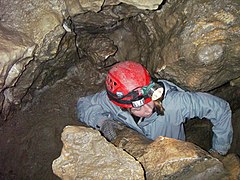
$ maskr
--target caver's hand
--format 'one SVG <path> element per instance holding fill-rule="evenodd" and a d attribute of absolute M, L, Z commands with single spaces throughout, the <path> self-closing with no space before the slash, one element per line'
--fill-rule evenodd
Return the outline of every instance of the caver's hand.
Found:
<path fill-rule="evenodd" d="M 118 130 L 122 130 L 124 126 L 125 125 L 121 125 L 118 121 L 114 120 L 105 120 L 102 124 L 100 128 L 100 131 L 106 139 L 110 141 L 114 140 L 117 136 L 117 132 Z"/>

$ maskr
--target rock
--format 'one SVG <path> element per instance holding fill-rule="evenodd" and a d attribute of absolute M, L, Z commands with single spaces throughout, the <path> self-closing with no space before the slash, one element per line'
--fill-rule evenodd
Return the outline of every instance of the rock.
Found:
<path fill-rule="evenodd" d="M 230 175 L 229 179 L 234 179 L 232 180 L 239 179 L 240 179 L 240 161 L 239 157 L 235 154 L 228 154 L 227 156 L 222 159 L 222 162 L 224 166 L 228 171 Z"/>
<path fill-rule="evenodd" d="M 153 142 L 137 132 L 123 125 L 122 130 L 117 130 L 117 138 L 111 142 L 114 144 L 112 144 L 102 137 L 98 131 L 89 128 L 78 126 L 66 126 L 62 134 L 63 148 L 60 157 L 53 161 L 52 167 L 55 174 L 63 179 L 92 178 L 92 179 L 96 178 L 107 177 L 107 179 L 143 179 L 143 168 L 144 170 L 146 179 L 200 179 L 204 178 L 209 179 L 227 178 L 227 175 L 222 163 L 208 154 L 208 153 L 192 143 L 182 141 L 170 138 L 160 137 Z"/>
<path fill-rule="evenodd" d="M 152 1 L 146 0 L 119 0 L 120 2 L 130 4 L 137 7 L 137 8 L 142 9 L 146 9 L 153 10 L 157 9 L 162 2 L 164 0 L 150 0 Z"/>
<path fill-rule="evenodd" d="M 138 162 L 131 156 L 121 149 L 116 147 L 112 143 L 107 142 L 105 138 L 101 136 L 99 132 L 90 128 L 83 127 L 79 126 L 66 126 L 62 134 L 63 148 L 60 157 L 53 161 L 52 167 L 54 173 L 62 179 L 140 179 L 144 180 L 144 173 L 142 168 L 139 162 Z"/>
<path fill-rule="evenodd" d="M 41 68 L 39 69 L 40 64 L 45 61 L 50 59 L 56 55 L 59 43 L 63 35 L 64 31 L 61 24 L 64 16 L 62 13 L 65 8 L 65 4 L 61 0 L 57 1 L 53 4 L 47 1 L 35 1 L 29 0 L 22 2 L 11 1 L 1 0 L 0 14 L 1 18 L 0 29 L 0 44 L 1 42 L 0 55 L 3 60 L 4 58 L 3 68 L 1 68 L 0 77 L 0 85 L 1 93 L 4 94 L 4 98 L 3 105 L 1 110 L 3 119 L 6 119 L 11 107 L 20 104 L 22 99 L 35 79 L 34 77 L 38 76 L 41 72 Z M 25 71 L 30 72 L 29 76 L 22 76 Z"/>
<path fill-rule="evenodd" d="M 104 2 L 104 0 L 96 0 L 92 1 L 86 0 L 64 0 L 66 4 L 68 11 L 69 15 L 72 16 L 76 16 L 74 15 L 84 13 L 89 11 L 96 12 L 100 11 L 102 6 Z"/>
<path fill-rule="evenodd" d="M 1 65 L 0 72 L 0 91 L 3 96 L 2 100 L 1 115 L 4 120 L 9 112 L 11 104 L 19 104 L 19 100 L 14 98 L 14 94 L 12 92 L 9 88 L 13 88 L 16 84 L 22 74 L 26 69 L 27 65 L 33 60 L 33 56 L 36 45 L 26 34 L 17 31 L 11 30 L 6 28 L 0 24 L 0 44 L 1 42 L 0 53 L 1 60 L 0 67 Z"/>
<path fill-rule="evenodd" d="M 240 77 L 236 79 L 230 81 L 230 85 L 233 86 L 235 86 L 240 87 Z"/>
<path fill-rule="evenodd" d="M 239 34 L 240 30 L 239 11 L 240 4 L 236 1 L 228 1 L 218 0 L 201 2 L 196 0 L 197 1 L 173 1 L 169 4 L 166 4 L 165 9 L 162 13 L 156 13 L 154 18 L 159 20 L 155 22 L 161 27 L 165 37 L 168 36 L 168 40 L 164 41 L 159 45 L 163 48 L 157 50 L 160 54 L 164 63 L 159 62 L 159 66 L 155 69 L 160 78 L 170 79 L 180 84 L 188 89 L 196 90 L 208 91 L 224 84 L 228 81 L 236 78 L 240 76 L 239 59 L 240 47 Z M 176 8 L 172 8 L 177 6 L 177 5 L 182 4 Z"/>
<path fill-rule="evenodd" d="M 117 46 L 115 46 L 113 41 L 104 35 L 98 34 L 100 35 L 89 35 L 88 33 L 84 33 L 86 34 L 79 35 L 76 40 L 77 42 L 77 47 L 79 48 L 79 52 L 83 52 L 81 55 L 87 56 L 89 60 L 91 63 L 96 65 L 98 69 L 103 69 L 103 68 L 113 64 L 117 62 L 116 61 L 112 62 L 109 59 L 115 54 L 117 50 Z"/>
<path fill-rule="evenodd" d="M 138 160 L 142 165 L 144 169 L 146 175 L 146 179 L 200 179 L 204 178 L 209 179 L 217 179 L 227 177 L 227 172 L 224 168 L 222 163 L 218 160 L 209 155 L 207 152 L 192 143 L 165 137 L 158 137 L 155 141 L 151 141 L 142 135 L 135 131 L 129 128 L 125 127 L 122 131 L 118 131 L 117 138 L 112 142 L 117 146 L 123 148 L 127 152 Z"/>
<path fill-rule="evenodd" d="M 240 118 L 239 120 L 240 114 L 240 109 L 237 110 L 237 111 L 233 113 L 232 119 L 233 131 L 234 132 L 233 135 L 233 140 L 231 145 L 230 152 L 238 154 L 240 157 L 240 143 L 239 139 L 240 135 Z"/>
<path fill-rule="evenodd" d="M 118 5 L 120 3 L 126 3 L 126 4 L 134 6 L 140 9 L 145 9 L 154 10 L 158 8 L 161 4 L 164 1 L 162 0 L 150 0 L 152 1 L 144 0 L 108 0 L 104 2 L 104 5 L 108 6 L 109 5 Z"/>
<path fill-rule="evenodd" d="M 144 0 L 106 0 L 108 1 L 100 0 L 91 1 L 85 0 L 70 0 L 72 1 L 65 0 L 66 5 L 68 10 L 69 15 L 73 17 L 74 16 L 78 14 L 80 14 L 88 12 L 97 12 L 101 11 L 102 7 L 105 6 L 114 5 L 118 5 L 121 3 L 126 3 L 126 4 L 134 6 L 140 9 L 146 9 L 153 10 L 157 9 L 162 2 L 162 0 L 150 0 L 152 1 Z"/>
<path fill-rule="evenodd" d="M 2 45 L 0 49 L 0 55 L 4 61 L 1 62 L 0 79 L 1 121 L 6 120 L 11 109 L 18 109 L 20 105 L 24 106 L 24 102 L 32 100 L 33 91 L 42 89 L 44 86 L 53 84 L 67 74 L 69 68 L 71 68 L 80 57 L 76 55 L 78 53 L 76 47 L 73 27 L 72 22 L 73 17 L 78 14 L 82 14 L 81 19 L 85 19 L 85 23 L 79 23 L 88 29 L 88 24 L 95 24 L 92 29 L 96 29 L 97 24 L 104 29 L 108 29 L 108 25 L 115 27 L 116 19 L 128 17 L 125 13 L 135 15 L 142 10 L 140 10 L 130 4 L 145 8 L 157 8 L 162 0 L 135 2 L 137 1 L 127 1 L 129 7 L 135 11 L 122 11 L 124 5 L 119 5 L 119 7 L 114 7 L 114 12 L 106 12 L 107 6 L 103 0 L 93 1 L 82 1 L 74 0 L 70 1 L 58 0 L 53 2 L 44 0 L 38 1 L 28 0 L 20 3 L 12 0 L 1 0 L 0 15 L 1 19 L 0 28 L 0 42 Z M 110 39 L 104 40 L 105 44 L 102 48 L 97 47 L 101 52 L 94 57 L 90 57 L 94 64 L 96 60 L 101 55 L 100 62 L 107 67 L 117 60 L 108 58 L 109 52 L 105 53 L 104 50 L 109 44 L 111 51 L 110 56 L 117 48 L 113 46 Z M 99 11 L 103 11 L 102 16 L 97 16 Z M 117 1 L 112 3 L 117 5 L 123 1 Z M 69 45 L 70 40 L 73 45 Z M 90 51 L 85 53 L 92 53 L 91 49 Z M 92 17 L 88 19 L 88 15 Z M 108 15 L 112 13 L 113 16 Z M 66 34 L 67 31 L 70 35 Z M 106 22 L 105 24 L 100 22 Z"/>

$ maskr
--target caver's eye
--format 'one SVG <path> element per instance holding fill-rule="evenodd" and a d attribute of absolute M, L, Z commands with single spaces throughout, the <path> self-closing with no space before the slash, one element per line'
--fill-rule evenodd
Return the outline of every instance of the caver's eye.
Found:
<path fill-rule="evenodd" d="M 131 109 L 131 112 L 134 112 L 142 110 L 141 109 L 141 107 L 134 107 L 129 109 Z"/>

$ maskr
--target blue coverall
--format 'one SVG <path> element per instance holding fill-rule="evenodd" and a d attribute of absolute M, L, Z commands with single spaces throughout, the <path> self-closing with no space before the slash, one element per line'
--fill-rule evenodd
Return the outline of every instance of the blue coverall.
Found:
<path fill-rule="evenodd" d="M 164 136 L 181 140 L 185 140 L 185 134 L 183 124 L 186 120 L 196 117 L 201 118 L 199 119 L 205 118 L 209 119 L 213 125 L 213 131 L 212 148 L 222 154 L 226 154 L 230 147 L 232 140 L 233 132 L 231 118 L 232 113 L 229 104 L 225 100 L 209 94 L 200 92 L 191 92 L 185 91 L 169 81 L 163 80 L 158 80 L 163 83 L 165 87 L 165 92 L 162 104 L 165 110 L 163 115 L 159 115 L 155 112 L 148 118 L 144 118 L 144 121 L 137 124 L 134 120 L 132 116 L 128 111 L 124 111 L 118 106 L 112 103 L 107 96 L 106 90 L 89 96 L 81 97 L 78 101 L 77 108 L 77 112 L 79 120 L 94 128 L 99 130 L 100 122 L 107 119 L 113 119 L 123 123 L 135 130 L 143 134 L 148 138 L 153 140 L 160 136 Z"/>

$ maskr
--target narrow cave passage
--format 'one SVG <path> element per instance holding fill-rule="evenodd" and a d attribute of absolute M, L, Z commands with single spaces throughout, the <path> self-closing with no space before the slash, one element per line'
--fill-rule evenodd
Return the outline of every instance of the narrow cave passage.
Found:
<path fill-rule="evenodd" d="M 77 98 L 101 91 L 105 88 L 104 82 L 108 68 L 117 62 L 131 59 L 139 62 L 146 66 L 151 75 L 172 81 L 180 86 L 189 90 L 209 92 L 226 100 L 230 103 L 233 113 L 234 138 L 230 152 L 240 155 L 239 133 L 240 127 L 239 119 L 240 113 L 240 85 L 239 80 L 240 74 L 239 47 L 239 19 L 233 17 L 239 17 L 239 4 L 229 1 L 206 1 L 203 5 L 197 1 L 181 1 L 181 4 L 176 1 L 165 1 L 157 10 L 140 9 L 135 6 L 122 3 L 115 5 L 104 5 L 99 12 L 88 11 L 67 18 L 60 23 L 64 33 L 58 36 L 53 36 L 45 41 L 53 42 L 47 50 L 48 56 L 41 52 L 25 65 L 15 83 L 11 86 L 4 85 L 1 96 L 6 98 L 2 101 L 3 110 L 8 99 L 12 111 L 6 121 L 0 126 L 0 179 L 60 179 L 52 173 L 51 162 L 60 155 L 62 147 L 61 132 L 66 125 L 83 125 L 77 120 L 76 111 Z M 208 120 L 200 121 L 194 120 L 186 124 L 187 140 L 195 143 L 207 151 L 211 146 L 211 125 Z M 52 54 L 52 47 L 54 43 L 59 42 L 55 39 L 60 39 L 56 54 Z M 9 83 L 12 75 L 4 82 Z M 7 98 L 10 93 L 13 100 Z"/>

